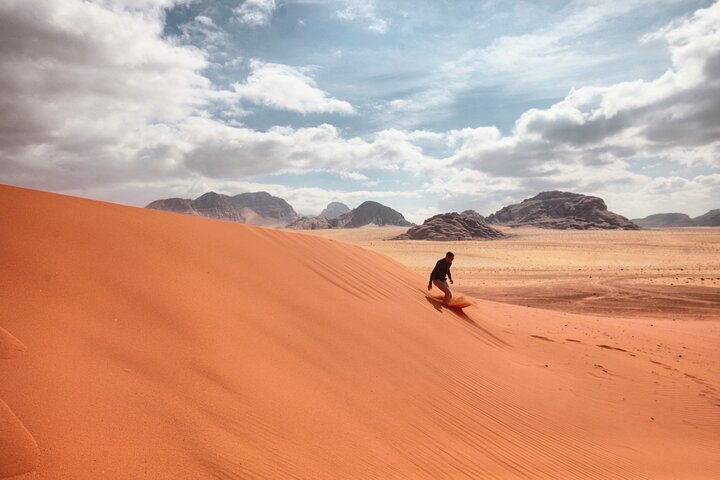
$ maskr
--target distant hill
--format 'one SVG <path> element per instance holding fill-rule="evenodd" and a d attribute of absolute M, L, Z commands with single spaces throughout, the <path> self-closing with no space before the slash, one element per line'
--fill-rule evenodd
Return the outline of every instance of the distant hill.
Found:
<path fill-rule="evenodd" d="M 356 208 L 345 213 L 335 218 L 328 218 L 322 215 L 315 217 L 304 217 L 289 224 L 287 228 L 300 229 L 346 228 L 356 228 L 371 224 L 382 226 L 392 225 L 401 226 L 412 226 L 413 224 L 405 220 L 404 216 L 391 208 L 374 201 L 366 201 Z M 331 203 L 328 208 L 333 204 Z"/>
<path fill-rule="evenodd" d="M 452 241 L 487 239 L 497 239 L 505 237 L 502 232 L 484 223 L 481 215 L 474 211 L 468 210 L 459 214 L 455 212 L 436 215 L 424 221 L 422 225 L 412 227 L 405 233 L 395 238 L 399 240 L 419 240 Z"/>
<path fill-rule="evenodd" d="M 636 230 L 638 226 L 626 218 L 608 210 L 606 204 L 601 198 L 568 192 L 548 191 L 539 194 L 518 204 L 506 206 L 485 219 L 488 224 L 504 224 L 512 227 L 525 226 L 531 226 L 554 229 L 610 229 Z"/>
<path fill-rule="evenodd" d="M 632 222 L 643 228 L 666 228 L 681 227 L 696 226 L 695 222 L 687 215 L 682 213 L 662 213 L 652 215 L 639 219 L 632 219 Z"/>
<path fill-rule="evenodd" d="M 319 217 L 323 217 L 330 220 L 335 219 L 346 213 L 350 212 L 350 208 L 343 203 L 339 202 L 330 202 L 327 206 L 319 215 Z"/>
<path fill-rule="evenodd" d="M 696 217 L 692 219 L 696 226 L 720 226 L 720 209 L 713 209 L 703 215 Z"/>
<path fill-rule="evenodd" d="M 153 201 L 146 208 L 200 216 L 251 224 L 274 226 L 285 225 L 298 219 L 297 213 L 284 199 L 273 196 L 266 192 L 257 192 L 243 193 L 233 196 L 224 195 L 213 192 L 208 192 L 193 200 L 177 198 L 172 198 Z"/>
<path fill-rule="evenodd" d="M 407 221 L 402 214 L 391 208 L 374 201 L 366 201 L 354 209 L 340 216 L 332 222 L 334 228 L 355 228 L 370 224 L 374 224 L 380 226 L 390 225 L 403 226 L 412 226 L 413 224 Z"/>

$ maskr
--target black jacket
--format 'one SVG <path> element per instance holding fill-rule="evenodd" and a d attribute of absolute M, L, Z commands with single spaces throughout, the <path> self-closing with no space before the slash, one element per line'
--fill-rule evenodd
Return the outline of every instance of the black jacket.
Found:
<path fill-rule="evenodd" d="M 434 280 L 438 280 L 446 282 L 446 276 L 452 280 L 452 276 L 450 271 L 451 263 L 446 262 L 445 258 L 441 258 L 443 259 L 438 260 L 430 276 L 430 284 Z"/>

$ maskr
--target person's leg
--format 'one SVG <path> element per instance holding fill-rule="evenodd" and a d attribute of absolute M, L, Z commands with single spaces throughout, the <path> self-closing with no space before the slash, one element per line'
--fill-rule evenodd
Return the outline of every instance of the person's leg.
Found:
<path fill-rule="evenodd" d="M 445 296 L 443 302 L 446 305 L 448 305 L 452 297 L 452 294 L 450 289 L 447 283 L 439 280 L 433 280 L 433 284 L 442 291 L 444 292 Z"/>

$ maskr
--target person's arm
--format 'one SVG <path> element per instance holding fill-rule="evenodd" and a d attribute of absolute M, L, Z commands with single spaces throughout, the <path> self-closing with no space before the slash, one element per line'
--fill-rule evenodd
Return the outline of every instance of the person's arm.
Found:
<path fill-rule="evenodd" d="M 452 284 L 454 284 L 454 281 L 453 281 L 450 269 L 450 267 L 448 267 L 447 273 L 449 281 Z"/>

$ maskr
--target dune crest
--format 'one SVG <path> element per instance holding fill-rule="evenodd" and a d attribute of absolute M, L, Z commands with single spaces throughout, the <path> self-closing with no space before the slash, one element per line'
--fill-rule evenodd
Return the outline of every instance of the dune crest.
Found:
<path fill-rule="evenodd" d="M 426 279 L 384 256 L 357 247 L 313 236 L 104 203 L 0 185 L 1 223 L 12 227 L 0 230 L 0 264 L 7 267 L 0 279 L 0 320 L 27 345 L 27 355 L 0 363 L 0 393 L 38 441 L 40 459 L 32 479 L 164 478 L 286 478 L 327 479 L 368 478 L 714 478 L 720 471 L 720 453 L 717 379 L 660 357 L 658 351 L 633 353 L 627 339 L 612 342 L 599 333 L 597 319 L 480 301 L 460 312 L 440 307 L 426 297 Z M 653 342 L 671 342 L 683 332 L 663 330 L 659 324 Z M 649 363 L 649 355 L 676 371 Z"/>

